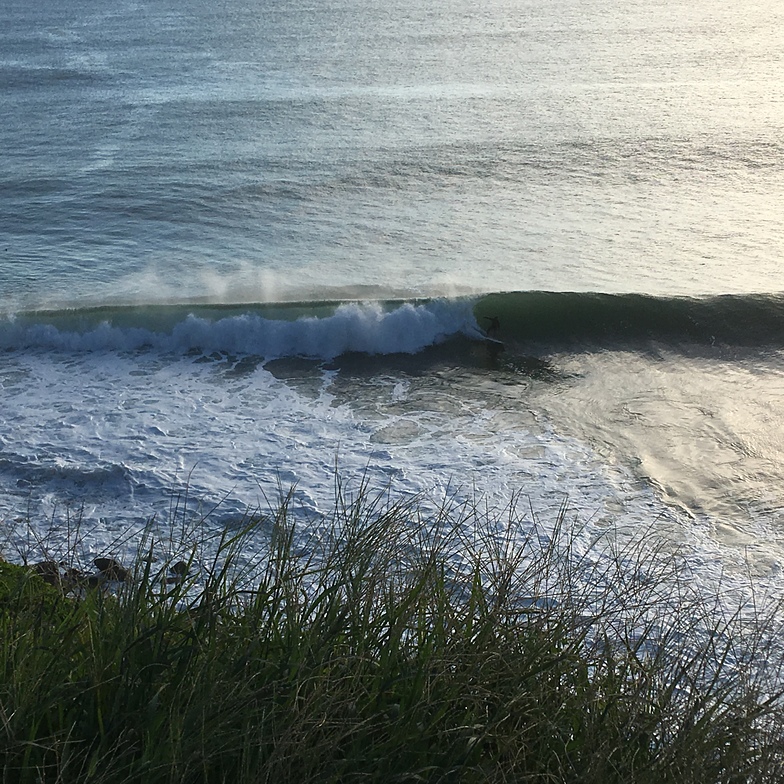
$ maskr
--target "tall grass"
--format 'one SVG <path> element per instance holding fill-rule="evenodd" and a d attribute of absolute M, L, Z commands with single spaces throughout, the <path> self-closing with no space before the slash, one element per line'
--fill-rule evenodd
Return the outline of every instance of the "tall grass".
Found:
<path fill-rule="evenodd" d="M 504 518 L 470 509 L 445 509 L 423 520 L 414 506 L 385 503 L 366 489 L 349 500 L 339 486 L 332 526 L 302 549 L 285 499 L 270 519 L 248 520 L 242 531 L 224 532 L 207 564 L 195 553 L 184 580 L 166 581 L 167 565 L 155 563 L 156 540 L 145 540 L 133 579 L 115 591 L 81 588 L 76 599 L 44 584 L 30 572 L 4 564 L 0 573 L 0 766 L 4 782 L 61 784 L 305 782 L 776 782 L 784 778 L 781 672 L 775 656 L 774 610 L 731 611 L 693 590 L 684 566 L 649 549 L 639 540 L 618 550 L 580 550 L 564 514 L 553 531 L 516 529 L 514 509 Z M 261 562 L 249 563 L 248 546 L 262 534 L 269 540 L 268 554 Z"/>

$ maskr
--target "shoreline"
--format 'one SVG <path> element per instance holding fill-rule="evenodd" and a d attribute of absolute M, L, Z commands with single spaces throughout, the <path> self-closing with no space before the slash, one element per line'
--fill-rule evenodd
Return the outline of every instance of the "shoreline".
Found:
<path fill-rule="evenodd" d="M 249 519 L 244 529 L 223 532 L 208 559 L 193 551 L 188 561 L 155 560 L 172 543 L 149 540 L 123 581 L 108 557 L 95 566 L 108 578 L 93 585 L 73 583 L 66 595 L 30 571 L 0 563 L 0 620 L 5 630 L 0 656 L 0 691 L 4 715 L 0 760 L 5 781 L 75 784 L 152 784 L 279 781 L 413 780 L 611 782 L 774 782 L 784 771 L 784 675 L 778 642 L 783 610 L 747 596 L 748 612 L 728 611 L 716 596 L 702 596 L 691 581 L 686 564 L 639 541 L 592 561 L 579 544 L 564 513 L 552 529 L 518 539 L 497 537 L 497 519 L 478 517 L 470 539 L 451 509 L 434 519 L 417 519 L 415 505 L 385 503 L 366 486 L 353 498 L 337 495 L 331 530 L 309 554 L 295 547 L 295 527 L 285 500 L 275 511 L 266 559 L 250 571 L 242 550 L 261 521 Z M 72 565 L 56 565 L 61 578 Z"/>

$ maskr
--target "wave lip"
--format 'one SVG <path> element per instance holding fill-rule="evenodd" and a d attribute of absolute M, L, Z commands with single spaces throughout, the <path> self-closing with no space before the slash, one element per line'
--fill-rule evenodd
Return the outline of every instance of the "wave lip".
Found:
<path fill-rule="evenodd" d="M 203 351 L 251 354 L 269 359 L 297 356 L 328 360 L 349 352 L 373 354 L 415 353 L 457 334 L 474 334 L 478 332 L 470 300 L 431 300 L 420 302 L 358 302 L 333 304 L 326 315 L 302 315 L 303 305 L 290 309 L 298 317 L 280 317 L 280 308 L 253 307 L 243 309 L 227 309 L 224 316 L 220 310 L 192 308 L 130 309 L 21 314 L 0 323 L 0 346 L 8 350 L 37 348 L 61 351 L 130 351 L 148 348 L 171 352 Z M 322 313 L 326 304 L 318 303 L 311 311 Z"/>

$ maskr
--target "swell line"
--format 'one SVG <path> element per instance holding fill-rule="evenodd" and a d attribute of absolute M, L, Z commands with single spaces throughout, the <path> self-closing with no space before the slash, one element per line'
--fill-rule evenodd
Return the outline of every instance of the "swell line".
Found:
<path fill-rule="evenodd" d="M 726 295 L 700 298 L 680 297 L 663 298 L 637 294 L 622 294 L 522 291 L 486 295 L 476 304 L 475 313 L 480 327 L 493 329 L 499 339 L 546 344 L 590 344 L 608 347 L 654 340 L 676 345 L 687 343 L 747 346 L 784 346 L 784 297 L 777 295 Z"/>
<path fill-rule="evenodd" d="M 490 337 L 513 348 L 533 351 L 555 349 L 561 346 L 589 346 L 612 349 L 653 341 L 676 347 L 685 345 L 784 346 L 784 295 L 732 295 L 698 298 L 575 292 L 517 291 L 465 298 L 400 301 L 313 302 L 248 305 L 190 305 L 114 307 L 20 313 L 0 320 L 0 348 L 8 350 L 42 349 L 58 351 L 131 351 L 145 349 L 186 353 L 194 350 L 254 355 L 268 359 L 298 356 L 329 360 L 346 353 L 374 354 L 415 354 L 454 337 L 476 340 Z"/>

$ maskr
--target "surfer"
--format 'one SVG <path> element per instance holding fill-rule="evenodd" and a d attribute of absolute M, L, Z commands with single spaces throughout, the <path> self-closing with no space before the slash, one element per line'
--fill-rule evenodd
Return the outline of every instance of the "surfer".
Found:
<path fill-rule="evenodd" d="M 500 331 L 500 322 L 497 316 L 489 317 L 491 316 L 485 316 L 484 319 L 489 322 L 488 326 L 485 330 L 486 335 L 491 338 L 498 339 L 498 335 Z"/>

